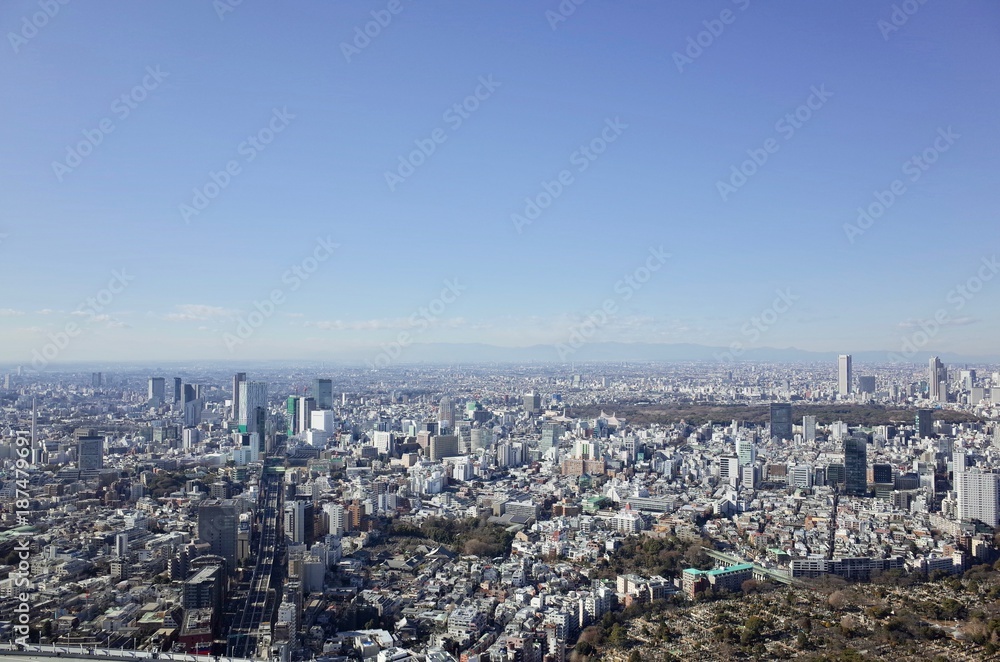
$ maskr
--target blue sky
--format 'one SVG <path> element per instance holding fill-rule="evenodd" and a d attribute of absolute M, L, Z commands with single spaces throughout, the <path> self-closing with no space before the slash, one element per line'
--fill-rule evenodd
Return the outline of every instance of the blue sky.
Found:
<path fill-rule="evenodd" d="M 616 312 L 596 324 L 595 340 L 789 347 L 828 351 L 892 350 L 941 309 L 948 317 L 922 349 L 992 355 L 1000 325 L 1000 279 L 987 281 L 959 307 L 953 291 L 997 251 L 1000 70 L 1000 6 L 986 1 L 925 2 L 889 33 L 893 2 L 633 2 L 589 0 L 551 27 L 560 3 L 399 1 L 391 20 L 362 48 L 344 49 L 389 2 L 243 2 L 220 17 L 211 2 L 68 2 L 37 31 L 24 27 L 41 10 L 37 1 L 13 0 L 2 5 L 0 143 L 2 150 L 0 360 L 24 364 L 74 322 L 79 330 L 52 360 L 253 359 L 365 356 L 403 331 L 415 342 L 482 342 L 511 346 L 558 343 L 610 299 Z M 898 179 L 904 188 L 880 218 L 850 241 L 844 227 Z M 565 170 L 572 178 L 546 209 L 519 233 L 512 218 Z M 232 161 L 237 171 L 204 209 L 184 217 L 184 206 Z M 723 196 L 717 183 L 769 144 L 773 152 L 742 185 Z M 404 181 L 388 186 L 385 174 L 436 135 L 440 141 Z M 615 288 L 660 248 L 671 256 L 640 288 Z M 578 149 L 601 138 L 609 121 L 620 129 L 582 172 Z M 84 303 L 107 287 L 116 269 L 132 279 L 98 309 Z M 904 163 L 927 150 L 934 159 L 914 182 Z M 814 107 L 793 131 L 778 122 L 810 100 Z M 101 137 L 77 165 L 66 154 L 87 137 Z M 329 258 L 310 263 L 319 238 L 338 244 Z M 248 317 L 276 289 L 280 301 L 268 316 Z M 283 277 L 289 270 L 316 266 L 309 278 Z M 777 290 L 797 297 L 774 311 Z M 472 107 L 458 125 L 455 103 Z M 460 286 L 439 302 L 447 281 Z M 244 141 L 263 132 L 260 148 Z"/>

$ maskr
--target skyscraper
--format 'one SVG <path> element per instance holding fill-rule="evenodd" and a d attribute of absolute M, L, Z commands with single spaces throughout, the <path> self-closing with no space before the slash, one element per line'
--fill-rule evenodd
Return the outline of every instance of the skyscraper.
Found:
<path fill-rule="evenodd" d="M 315 379 L 313 383 L 312 395 L 315 400 L 318 409 L 333 409 L 333 404 L 332 379 Z"/>
<path fill-rule="evenodd" d="M 876 390 L 876 380 L 875 376 L 860 376 L 858 379 L 858 389 L 860 393 L 874 394 Z"/>
<path fill-rule="evenodd" d="M 103 465 L 104 438 L 95 434 L 93 430 L 81 430 L 76 432 L 77 440 L 77 465 L 79 470 L 84 471 L 90 471 L 102 469 Z"/>
<path fill-rule="evenodd" d="M 927 409 L 920 409 L 916 411 L 915 420 L 915 426 L 918 436 L 924 438 L 928 438 L 932 437 L 934 433 L 933 416 L 933 410 Z"/>
<path fill-rule="evenodd" d="M 806 442 L 814 442 L 816 439 L 816 424 L 817 426 L 816 416 L 803 416 L 803 437 Z"/>
<path fill-rule="evenodd" d="M 446 422 L 448 429 L 453 431 L 455 428 L 455 405 L 453 401 L 450 397 L 446 396 L 441 398 L 439 405 L 439 409 L 438 418 L 439 422 Z"/>
<path fill-rule="evenodd" d="M 249 433 L 259 432 L 262 436 L 265 431 L 262 424 L 266 419 L 267 403 L 267 384 L 263 382 L 249 381 L 241 381 L 239 385 L 239 416 L 238 423 L 240 432 Z"/>
<path fill-rule="evenodd" d="M 736 450 L 740 465 L 746 466 L 754 464 L 756 460 L 756 449 L 753 441 L 741 437 L 736 439 Z"/>
<path fill-rule="evenodd" d="M 228 563 L 228 569 L 231 573 L 236 567 L 237 555 L 238 509 L 234 501 L 230 500 L 209 499 L 203 502 L 198 511 L 198 539 L 209 544 L 211 549 L 211 553 L 225 558 Z"/>
<path fill-rule="evenodd" d="M 853 435 L 844 439 L 843 445 L 844 453 L 845 481 L 845 492 L 849 495 L 863 496 L 867 494 L 867 440 L 865 436 Z"/>
<path fill-rule="evenodd" d="M 179 377 L 173 377 L 173 402 L 176 403 L 181 401 L 182 395 L 182 379 Z"/>
<path fill-rule="evenodd" d="M 311 542 L 313 537 L 313 505 L 310 501 L 296 500 L 286 504 L 284 511 L 284 530 L 286 538 L 292 542 L 298 544 Z"/>
<path fill-rule="evenodd" d="M 792 405 L 789 403 L 772 403 L 770 406 L 770 414 L 771 436 L 784 440 L 792 440 Z"/>
<path fill-rule="evenodd" d="M 937 356 L 929 358 L 928 381 L 930 399 L 941 402 L 946 401 L 947 397 L 947 374 L 943 364 Z"/>
<path fill-rule="evenodd" d="M 541 411 L 541 395 L 533 391 L 532 391 L 524 395 L 523 400 L 523 405 L 526 412 L 531 413 L 537 413 Z"/>
<path fill-rule="evenodd" d="M 161 377 L 150 377 L 148 381 L 148 399 L 152 405 L 159 405 L 164 403 L 165 391 L 165 379 Z"/>
<path fill-rule="evenodd" d="M 287 433 L 289 436 L 293 436 L 299 432 L 298 403 L 298 398 L 295 396 L 289 396 L 286 401 L 286 411 Z"/>
<path fill-rule="evenodd" d="M 840 355 L 838 361 L 838 393 L 843 396 L 849 395 L 853 391 L 852 360 L 852 355 Z"/>
<path fill-rule="evenodd" d="M 239 422 L 240 418 L 240 384 L 246 381 L 246 372 L 240 372 L 235 374 L 233 379 L 232 400 L 231 412 L 233 421 Z"/>

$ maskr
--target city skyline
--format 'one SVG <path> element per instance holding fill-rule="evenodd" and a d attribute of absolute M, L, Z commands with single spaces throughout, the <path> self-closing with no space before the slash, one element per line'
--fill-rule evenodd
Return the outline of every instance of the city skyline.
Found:
<path fill-rule="evenodd" d="M 554 20 L 549 7 L 407 5 L 364 34 L 378 7 L 339 4 L 296 8 L 244 5 L 138 8 L 63 6 L 41 29 L 27 30 L 36 2 L 9 2 L 1 15 L 11 34 L 0 68 L 12 92 L 0 115 L 3 140 L 17 156 L 0 167 L 11 194 L 0 216 L 0 253 L 10 288 L 0 309 L 0 361 L 23 365 L 71 327 L 76 332 L 48 363 L 100 360 L 263 360 L 355 356 L 372 362 L 404 333 L 411 344 L 479 342 L 502 347 L 552 346 L 552 360 L 571 362 L 595 343 L 695 343 L 738 353 L 766 346 L 828 352 L 925 352 L 992 357 L 999 329 L 994 178 L 1000 131 L 987 111 L 998 99 L 996 24 L 1000 8 L 973 1 L 957 12 L 930 3 L 899 24 L 890 4 L 840 2 L 835 13 L 796 4 L 766 5 L 741 1 L 714 6 L 627 7 L 590 3 Z M 120 35 L 81 53 L 77 45 L 98 30 Z M 506 34 L 525 34 L 527 49 L 511 52 Z"/>

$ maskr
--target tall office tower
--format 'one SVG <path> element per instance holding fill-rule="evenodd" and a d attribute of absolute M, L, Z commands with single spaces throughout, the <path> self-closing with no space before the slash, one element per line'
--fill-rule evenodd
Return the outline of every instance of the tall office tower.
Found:
<path fill-rule="evenodd" d="M 173 402 L 176 403 L 181 401 L 182 395 L 182 379 L 179 377 L 173 377 Z"/>
<path fill-rule="evenodd" d="M 310 501 L 296 500 L 286 504 L 284 511 L 284 530 L 286 538 L 293 543 L 302 544 L 311 542 L 313 535 L 313 505 Z"/>
<path fill-rule="evenodd" d="M 438 422 L 447 422 L 447 428 L 452 431 L 455 429 L 455 405 L 453 401 L 450 397 L 446 396 L 441 398 L 439 405 Z"/>
<path fill-rule="evenodd" d="M 874 394 L 876 390 L 876 380 L 875 376 L 859 376 L 858 381 L 858 389 L 860 393 Z"/>
<path fill-rule="evenodd" d="M 232 420 L 238 423 L 240 420 L 240 384 L 246 381 L 246 372 L 240 372 L 235 374 L 233 380 L 232 399 L 231 412 Z"/>
<path fill-rule="evenodd" d="M 974 387 L 976 380 L 976 371 L 974 370 L 967 369 L 960 371 L 960 380 L 962 387 L 966 390 L 970 390 Z"/>
<path fill-rule="evenodd" d="M 543 453 L 554 447 L 558 447 L 560 439 L 564 431 L 562 424 L 555 422 L 547 422 L 542 425 L 541 439 L 538 448 Z"/>
<path fill-rule="evenodd" d="M 239 416 L 238 423 L 240 432 L 248 433 L 259 432 L 262 436 L 265 432 L 262 422 L 266 420 L 267 404 L 267 386 L 266 382 L 248 381 L 241 381 L 239 385 Z"/>
<path fill-rule="evenodd" d="M 867 439 L 863 436 L 852 436 L 845 439 L 843 443 L 845 475 L 845 492 L 849 495 L 863 496 L 867 494 Z"/>
<path fill-rule="evenodd" d="M 312 396 L 315 400 L 317 408 L 327 410 L 333 408 L 332 379 L 315 379 L 313 385 Z"/>
<path fill-rule="evenodd" d="M 286 411 L 287 433 L 290 437 L 300 432 L 299 426 L 298 409 L 298 397 L 294 396 L 289 396 L 286 401 Z"/>
<path fill-rule="evenodd" d="M 770 414 L 771 436 L 784 440 L 790 440 L 793 438 L 792 431 L 792 405 L 789 403 L 772 403 L 770 406 Z"/>
<path fill-rule="evenodd" d="M 721 482 L 726 483 L 733 487 L 737 487 L 740 480 L 740 462 L 738 456 L 722 456 L 720 459 L 720 478 Z"/>
<path fill-rule="evenodd" d="M 439 461 L 446 457 L 454 457 L 459 454 L 458 443 L 458 437 L 454 435 L 435 435 L 430 437 L 428 447 L 430 461 Z"/>
<path fill-rule="evenodd" d="M 148 381 L 148 400 L 155 405 L 160 405 L 164 403 L 165 393 L 165 378 L 159 377 L 150 377 Z"/>
<path fill-rule="evenodd" d="M 942 382 L 946 383 L 947 375 L 943 364 L 938 357 L 933 357 L 929 360 L 928 377 L 929 393 L 930 399 L 941 402 L 946 400 L 946 386 L 942 390 Z"/>
<path fill-rule="evenodd" d="M 201 423 L 201 418 L 203 406 L 202 400 L 196 398 L 189 400 L 183 402 L 183 425 L 186 427 L 195 427 Z"/>
<path fill-rule="evenodd" d="M 533 391 L 532 391 L 523 396 L 523 405 L 526 412 L 534 414 L 541 411 L 541 395 Z"/>
<path fill-rule="evenodd" d="M 298 399 L 297 409 L 298 421 L 298 429 L 300 433 L 310 429 L 312 412 L 316 409 L 316 402 L 314 398 L 310 397 L 300 396 Z"/>
<path fill-rule="evenodd" d="M 193 400 L 198 399 L 197 390 L 194 385 L 189 384 L 185 384 L 182 386 L 180 402 L 185 405 Z"/>
<path fill-rule="evenodd" d="M 92 375 L 92 388 L 98 388 L 102 387 L 103 383 L 103 376 L 101 372 L 93 372 Z"/>
<path fill-rule="evenodd" d="M 803 416 L 803 437 L 806 442 L 816 442 L 816 427 L 817 425 L 816 416 Z"/>
<path fill-rule="evenodd" d="M 754 464 L 756 460 L 756 448 L 754 443 L 752 440 L 743 438 L 737 438 L 736 443 L 736 450 L 738 459 L 740 464 L 745 466 Z"/>
<path fill-rule="evenodd" d="M 98 470 L 103 469 L 104 438 L 96 434 L 94 430 L 77 430 L 75 434 L 77 439 L 77 466 L 80 471 L 87 471 Z"/>
<path fill-rule="evenodd" d="M 845 396 L 851 394 L 853 390 L 852 359 L 852 355 L 840 355 L 838 361 L 838 394 Z"/>
<path fill-rule="evenodd" d="M 920 409 L 916 411 L 915 420 L 915 426 L 918 436 L 922 438 L 931 438 L 934 434 L 933 410 L 927 409 Z"/>
<path fill-rule="evenodd" d="M 473 450 L 489 449 L 493 442 L 493 433 L 491 429 L 487 428 L 472 428 L 470 431 L 470 442 Z"/>
<path fill-rule="evenodd" d="M 231 574 L 235 570 L 237 563 L 237 540 L 239 513 L 235 502 L 231 500 L 210 499 L 203 502 L 198 511 L 198 536 L 199 540 L 210 545 L 210 553 L 226 558 L 228 566 L 228 570 Z"/>

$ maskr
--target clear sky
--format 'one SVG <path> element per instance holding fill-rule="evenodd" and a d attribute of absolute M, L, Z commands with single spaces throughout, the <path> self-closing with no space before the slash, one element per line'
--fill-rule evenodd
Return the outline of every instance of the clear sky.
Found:
<path fill-rule="evenodd" d="M 415 342 L 479 342 L 515 346 L 564 342 L 574 327 L 610 300 L 613 314 L 595 317 L 593 340 L 788 347 L 827 351 L 895 350 L 926 320 L 945 313 L 923 350 L 993 355 L 1000 326 L 1000 278 L 981 261 L 997 255 L 1000 148 L 1000 5 L 986 0 L 912 0 L 894 16 L 892 1 L 676 2 L 588 0 L 563 17 L 557 1 L 241 2 L 69 2 L 45 17 L 37 0 L 10 0 L 1 4 L 0 239 L 0 360 L 28 364 L 47 344 L 64 344 L 53 360 L 271 359 L 360 355 L 406 331 Z M 876 190 L 888 209 L 860 227 L 857 208 L 878 204 Z M 248 317 L 275 289 L 278 302 L 268 316 Z M 982 276 L 967 297 L 953 288 Z M 632 276 L 649 279 L 638 288 L 621 280 Z M 525 199 L 547 207 L 534 215 Z"/>

